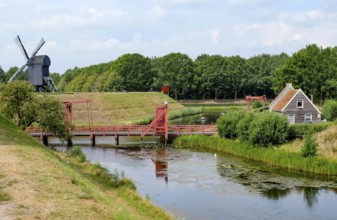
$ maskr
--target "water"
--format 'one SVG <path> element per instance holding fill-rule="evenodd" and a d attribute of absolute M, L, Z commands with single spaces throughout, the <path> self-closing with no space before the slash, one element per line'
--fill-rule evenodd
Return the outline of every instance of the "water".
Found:
<path fill-rule="evenodd" d="M 83 151 L 89 160 L 95 163 L 99 163 L 106 167 L 112 172 L 116 169 L 123 172 L 135 182 L 138 191 L 144 198 L 149 196 L 153 203 L 166 209 L 178 219 L 337 219 L 337 211 L 335 207 L 337 203 L 336 185 L 334 181 L 322 181 L 314 180 L 303 177 L 294 177 L 270 173 L 258 165 L 245 161 L 240 158 L 229 156 L 223 156 L 205 152 L 197 152 L 172 148 L 122 149 L 102 148 L 82 147 Z"/>
<path fill-rule="evenodd" d="M 136 185 L 138 192 L 145 198 L 150 198 L 153 203 L 167 210 L 178 219 L 222 219 L 337 219 L 337 210 L 335 206 L 337 202 L 337 180 L 318 180 L 288 173 L 280 173 L 276 170 L 253 163 L 237 157 L 204 152 L 197 152 L 172 148 L 141 148 L 133 149 L 95 148 L 89 147 L 90 143 L 89 138 L 77 137 L 72 140 L 75 145 L 81 145 L 87 159 L 95 163 L 99 163 L 113 172 L 117 170 L 124 171 L 127 177 L 132 179 Z M 201 114 L 170 121 L 170 124 L 213 124 L 221 112 L 207 112 Z M 136 137 L 121 137 L 120 144 L 137 146 L 141 144 L 140 139 Z M 114 137 L 97 137 L 96 141 L 97 145 L 114 145 Z M 142 142 L 147 145 L 158 143 L 158 138 L 148 137 Z M 49 139 L 50 145 L 59 144 L 58 140 Z M 63 146 L 58 150 L 67 150 Z"/>

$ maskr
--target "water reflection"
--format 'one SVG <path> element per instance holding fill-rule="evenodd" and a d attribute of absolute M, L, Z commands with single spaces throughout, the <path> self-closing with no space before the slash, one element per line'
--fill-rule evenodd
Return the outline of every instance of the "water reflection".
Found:
<path fill-rule="evenodd" d="M 295 178 L 271 173 L 260 167 L 236 157 L 216 155 L 203 152 L 196 152 L 169 148 L 121 149 L 82 147 L 84 152 L 89 160 L 95 163 L 100 163 L 112 172 L 116 169 L 125 172 L 126 176 L 133 180 L 142 196 L 149 196 L 152 202 L 170 211 L 178 219 L 283 219 L 333 219 L 337 215 L 337 211 L 333 208 L 337 201 L 336 192 L 328 188 L 322 188 L 322 186 L 333 186 L 332 182 L 325 182 L 303 178 Z"/>

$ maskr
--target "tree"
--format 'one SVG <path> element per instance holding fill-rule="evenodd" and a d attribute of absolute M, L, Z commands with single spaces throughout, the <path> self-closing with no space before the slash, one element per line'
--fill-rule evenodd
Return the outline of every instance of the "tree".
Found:
<path fill-rule="evenodd" d="M 210 56 L 206 55 L 202 55 L 197 58 L 195 62 L 195 67 L 196 75 L 198 76 L 200 89 L 202 94 L 202 98 L 213 98 L 217 99 L 221 94 L 225 97 L 225 91 L 228 87 L 228 78 L 226 74 L 227 70 L 227 63 L 225 58 L 219 55 L 214 55 Z"/>
<path fill-rule="evenodd" d="M 165 84 L 170 85 L 170 88 L 173 93 L 176 100 L 180 97 L 190 98 L 192 90 L 193 82 L 193 76 L 194 76 L 193 72 L 194 68 L 193 67 L 193 63 L 192 59 L 185 54 L 177 53 L 172 53 L 160 58 L 156 58 L 153 62 L 154 70 L 158 72 L 158 75 L 155 80 L 154 86 L 158 88 Z"/>
<path fill-rule="evenodd" d="M 7 84 L 3 90 L 0 97 L 1 111 L 5 117 L 11 119 L 20 127 L 24 129 L 28 126 L 34 122 L 27 120 L 25 112 L 29 109 L 29 105 L 33 103 L 33 94 L 34 88 L 28 82 L 24 81 L 14 81 Z"/>
<path fill-rule="evenodd" d="M 59 82 L 61 78 L 61 75 L 58 73 L 50 73 L 50 77 L 51 77 L 55 85 L 57 85 Z"/>
<path fill-rule="evenodd" d="M 229 89 L 230 93 L 234 93 L 234 99 L 237 99 L 238 93 L 245 87 L 246 87 L 248 79 L 247 78 L 247 73 L 248 67 L 245 59 L 244 59 L 239 56 L 234 56 L 227 58 L 228 62 L 227 73 L 229 80 Z"/>
<path fill-rule="evenodd" d="M 337 84 L 337 48 L 320 48 L 314 44 L 313 45 L 309 45 L 305 48 L 300 50 L 291 57 L 279 68 L 274 73 L 272 79 L 274 90 L 279 93 L 286 83 L 291 82 L 297 88 L 301 88 L 306 94 L 313 95 L 315 100 L 319 100 L 321 105 L 325 98 L 333 98 L 333 96 L 337 95 L 335 87 Z"/>
<path fill-rule="evenodd" d="M 231 110 L 226 113 L 217 120 L 217 127 L 219 135 L 222 137 L 233 139 L 236 139 L 238 136 L 239 135 L 238 130 L 238 125 L 241 120 L 245 117 L 246 113 L 245 111 L 239 111 Z"/>
<path fill-rule="evenodd" d="M 0 83 L 3 83 L 7 82 L 6 77 L 6 75 L 4 71 L 1 67 L 0 65 Z"/>
<path fill-rule="evenodd" d="M 333 121 L 337 119 L 337 101 L 335 100 L 325 100 L 323 107 L 323 114 L 325 118 L 329 121 Z"/>
<path fill-rule="evenodd" d="M 151 61 L 150 59 L 139 54 L 135 53 L 133 54 L 125 54 L 120 57 L 113 63 L 112 68 L 115 72 L 121 76 L 122 80 L 122 86 L 124 90 L 131 91 L 149 91 L 153 83 L 154 73 L 155 73 L 152 68 Z"/>
<path fill-rule="evenodd" d="M 67 133 L 65 117 L 64 107 L 60 101 L 53 97 L 45 96 L 40 96 L 36 98 L 37 105 L 36 103 L 35 107 L 36 105 L 36 115 L 35 122 L 37 122 L 40 129 L 44 132 L 49 132 L 55 135 L 55 136 L 62 137 L 62 138 L 67 137 L 68 133 Z"/>

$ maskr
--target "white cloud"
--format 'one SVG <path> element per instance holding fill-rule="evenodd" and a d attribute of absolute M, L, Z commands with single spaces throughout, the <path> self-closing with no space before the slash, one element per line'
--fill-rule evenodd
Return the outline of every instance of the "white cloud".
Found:
<path fill-rule="evenodd" d="M 219 30 L 218 29 L 214 29 L 210 31 L 211 38 L 213 43 L 216 45 L 220 44 L 219 43 L 218 40 L 219 34 Z"/>
<path fill-rule="evenodd" d="M 162 17 L 166 14 L 166 10 L 165 10 L 159 6 L 157 5 L 155 6 L 149 10 L 145 12 L 145 19 L 148 20 L 156 20 Z"/>

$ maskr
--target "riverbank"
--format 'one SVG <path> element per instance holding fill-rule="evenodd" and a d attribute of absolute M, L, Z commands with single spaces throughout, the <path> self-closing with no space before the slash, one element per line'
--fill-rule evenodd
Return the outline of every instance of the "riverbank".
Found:
<path fill-rule="evenodd" d="M 226 153 L 261 162 L 265 163 L 266 165 L 284 169 L 296 172 L 306 172 L 319 175 L 337 176 L 337 161 L 318 157 L 310 158 L 312 157 L 306 158 L 302 157 L 299 153 L 285 151 L 274 148 L 253 147 L 247 144 L 232 140 L 220 138 L 221 137 L 193 136 L 180 136 L 175 141 L 175 146 L 203 150 L 208 150 L 216 152 Z"/>
<path fill-rule="evenodd" d="M 75 166 L 75 164 L 65 160 L 57 153 L 43 146 L 36 140 L 28 136 L 9 121 L 0 116 L 0 219 L 171 219 L 171 217 L 162 209 L 151 204 L 151 202 L 141 198 L 136 191 L 127 186 L 123 187 L 108 187 L 96 180 L 92 178 L 82 171 L 85 169 L 91 169 L 87 162 L 83 163 L 84 168 L 82 170 Z"/>

